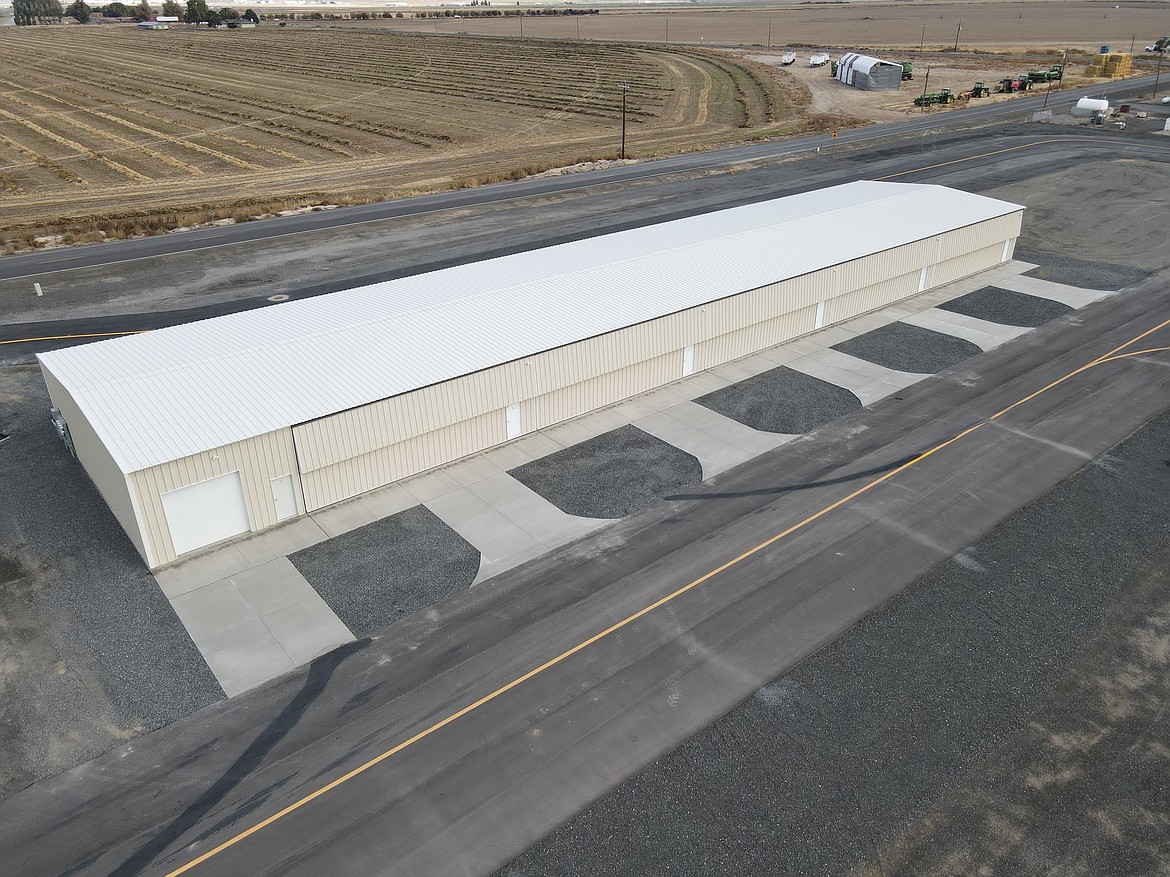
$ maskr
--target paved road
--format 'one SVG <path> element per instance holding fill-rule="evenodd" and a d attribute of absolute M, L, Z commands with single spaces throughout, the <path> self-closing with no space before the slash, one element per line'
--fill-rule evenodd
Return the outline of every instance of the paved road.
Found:
<path fill-rule="evenodd" d="M 660 507 L 391 629 L 388 636 L 321 659 L 306 672 L 250 696 L 222 703 L 0 804 L 0 851 L 23 874 L 174 874 L 207 853 L 191 874 L 488 874 L 565 819 L 846 629 L 870 611 L 1166 406 L 1170 375 L 1165 352 L 1119 359 L 1054 382 L 1169 317 L 1163 285 L 1151 281 L 1145 291 L 1102 303 L 939 376 Z M 1170 345 L 1165 326 L 1134 345 L 1136 350 Z M 990 425 L 963 432 L 1019 401 Z"/>
<path fill-rule="evenodd" d="M 593 187 L 805 153 L 820 148 L 844 147 L 929 131 L 940 131 L 1011 118 L 1024 119 L 1044 105 L 1045 95 L 1039 94 L 1003 103 L 974 103 L 961 110 L 841 131 L 835 141 L 826 134 L 705 152 L 699 152 L 626 166 L 561 177 L 530 180 L 295 216 L 139 239 L 12 256 L 0 260 L 0 280 L 36 277 L 45 273 L 212 248 L 408 216 L 414 216 Z M 1079 97 L 1108 95 L 1114 101 L 1143 92 L 1152 86 L 1155 77 L 1142 77 L 1119 83 L 1107 83 L 1089 88 L 1057 93 L 1049 101 L 1049 107 L 1067 107 Z"/>
<path fill-rule="evenodd" d="M 1012 163 L 1024 157 L 1037 161 L 1067 160 L 1070 154 L 1085 156 L 1131 156 L 1170 155 L 1170 144 L 1148 139 L 1127 139 L 1111 137 L 1101 132 L 1078 132 L 1055 128 L 1044 132 L 995 137 L 993 144 L 986 133 L 978 132 L 941 146 L 927 156 L 911 153 L 881 162 L 881 173 L 874 174 L 875 161 L 861 162 L 844 167 L 832 178 L 791 184 L 786 176 L 785 195 L 861 179 L 879 179 L 903 182 L 929 182 L 960 170 L 965 172 Z M 222 301 L 193 308 L 30 322 L 14 322 L 0 326 L 0 361 L 29 358 L 35 352 L 70 346 L 85 340 L 164 327 L 254 308 L 268 303 L 251 296 L 243 299 Z M 384 274 L 342 282 L 330 281 L 302 286 L 287 293 L 291 299 L 307 297 L 388 279 Z M 450 265 L 450 260 L 428 264 L 415 264 L 395 275 L 421 273 Z M 704 212 L 704 208 L 695 207 L 669 219 Z"/>

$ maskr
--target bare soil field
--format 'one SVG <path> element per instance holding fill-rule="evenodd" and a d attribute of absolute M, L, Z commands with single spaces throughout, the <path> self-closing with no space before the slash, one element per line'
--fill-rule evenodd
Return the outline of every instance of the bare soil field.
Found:
<path fill-rule="evenodd" d="M 0 250 L 147 234 L 206 222 L 243 220 L 309 205 L 350 204 L 507 179 L 617 156 L 621 129 L 621 83 L 628 83 L 628 155 L 643 157 L 888 120 L 912 111 L 927 64 L 932 67 L 930 87 L 960 91 L 1051 62 L 1067 47 L 1076 63 L 1106 42 L 1121 50 L 1163 34 L 1169 1 L 1106 3 L 1061 0 L 924 4 L 861 2 L 639 12 L 608 9 L 599 15 L 516 15 L 492 18 L 448 17 L 267 25 L 254 31 L 214 31 L 186 26 L 146 34 L 124 24 L 0 29 L 0 197 Z M 896 93 L 864 94 L 830 80 L 827 69 L 775 68 L 780 49 L 864 49 L 916 62 L 916 79 Z M 961 15 L 960 53 L 950 52 Z"/>
<path fill-rule="evenodd" d="M 666 10 L 643 11 L 602 9 L 600 16 L 525 16 L 524 29 L 526 37 L 599 40 L 642 41 L 735 46 L 857 48 L 953 49 L 958 29 L 958 48 L 1005 51 L 1045 48 L 1097 51 L 1102 44 L 1110 44 L 1114 51 L 1128 51 L 1133 40 L 1136 52 L 1166 33 L 1170 4 L 1161 0 L 1128 0 L 1120 3 L 1095 0 L 1021 0 L 1015 2 L 927 2 L 839 2 L 771 4 L 741 8 L 697 8 L 692 5 Z M 398 29 L 500 35 L 519 35 L 518 18 L 468 18 L 466 10 L 459 10 L 462 18 L 386 20 L 380 24 Z"/>
<path fill-rule="evenodd" d="M 6 98 L 0 109 L 0 228 L 10 250 L 39 234 L 140 234 L 220 217 L 241 217 L 307 203 L 354 203 L 416 191 L 499 180 L 589 159 L 615 157 L 621 140 L 621 82 L 628 83 L 628 151 L 635 155 L 662 153 L 799 131 L 803 114 L 787 100 L 775 71 L 751 61 L 701 49 L 461 38 L 445 35 L 267 27 L 254 31 L 211 31 L 192 27 L 145 33 L 121 26 L 8 29 L 0 34 L 0 83 Z M 63 75 L 85 57 L 84 75 Z"/>

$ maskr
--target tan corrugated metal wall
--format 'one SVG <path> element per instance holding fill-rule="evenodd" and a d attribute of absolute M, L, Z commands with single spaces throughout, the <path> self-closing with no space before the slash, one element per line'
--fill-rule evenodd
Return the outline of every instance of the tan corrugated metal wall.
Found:
<path fill-rule="evenodd" d="M 143 523 L 143 538 L 149 549 L 148 562 L 155 566 L 173 561 L 176 557 L 161 499 L 161 494 L 236 471 L 240 473 L 252 531 L 265 529 L 278 523 L 271 483 L 273 479 L 292 474 L 299 513 L 307 512 L 301 495 L 291 430 L 285 429 L 133 473 L 128 478 L 130 489 L 136 499 Z"/>
<path fill-rule="evenodd" d="M 154 566 L 175 560 L 159 494 L 233 471 L 240 471 L 253 531 L 277 524 L 270 481 L 291 472 L 298 487 L 298 512 L 312 511 L 507 441 L 506 407 L 521 403 L 523 433 L 537 430 L 682 378 L 684 348 L 693 346 L 695 370 L 708 369 L 814 330 L 818 304 L 824 302 L 825 326 L 917 294 L 923 267 L 930 265 L 925 288 L 932 288 L 998 264 L 1020 231 L 1021 212 L 733 296 L 325 418 L 131 475 L 131 495 L 137 497 L 148 561 Z"/>
<path fill-rule="evenodd" d="M 53 404 L 60 412 L 67 424 L 77 456 L 99 492 L 137 549 L 152 567 L 161 561 L 152 560 L 148 546 L 143 535 L 138 512 L 135 507 L 125 476 L 96 434 L 70 394 L 48 369 L 41 368 Z"/>
<path fill-rule="evenodd" d="M 521 402 L 523 432 L 540 429 L 681 378 L 684 347 L 693 345 L 695 369 L 707 369 L 814 330 L 817 304 L 824 300 L 826 326 L 917 293 L 922 266 L 932 264 L 927 289 L 998 263 L 1004 241 L 1018 233 L 1021 217 L 1016 214 L 914 243 L 744 293 L 295 427 L 293 431 L 308 510 L 314 510 L 506 441 L 506 407 Z M 1000 247 L 989 262 L 990 246 Z"/>

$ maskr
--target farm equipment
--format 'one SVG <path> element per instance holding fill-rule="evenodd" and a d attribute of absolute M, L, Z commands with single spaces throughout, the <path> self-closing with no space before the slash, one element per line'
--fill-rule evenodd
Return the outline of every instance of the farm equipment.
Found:
<path fill-rule="evenodd" d="M 958 96 L 949 88 L 943 88 L 940 92 L 932 93 L 927 93 L 915 98 L 914 105 L 923 107 L 944 104 L 949 104 L 958 100 Z"/>
<path fill-rule="evenodd" d="M 1019 76 L 1007 77 L 1000 82 L 999 93 L 1012 93 L 1023 92 L 1031 90 L 1032 84 L 1025 73 Z"/>
<path fill-rule="evenodd" d="M 1170 51 L 1170 35 L 1159 39 L 1152 45 L 1145 47 L 1144 52 L 1160 53 Z"/>
<path fill-rule="evenodd" d="M 796 52 L 787 52 L 782 55 L 780 62 L 781 66 L 789 66 L 796 62 Z"/>
<path fill-rule="evenodd" d="M 913 80 L 913 63 L 908 61 L 904 61 L 900 62 L 902 67 L 902 74 L 901 79 L 904 81 L 909 80 Z"/>
<path fill-rule="evenodd" d="M 818 67 L 827 65 L 830 60 L 830 55 L 827 53 L 820 53 L 810 56 L 810 67 Z"/>
<path fill-rule="evenodd" d="M 1032 71 L 1027 74 L 1028 80 L 1033 83 L 1042 82 L 1060 81 L 1063 76 L 1063 65 L 1059 64 L 1055 64 L 1048 70 Z"/>
<path fill-rule="evenodd" d="M 970 93 L 972 98 L 978 98 L 990 96 L 991 91 L 984 81 L 976 81 Z"/>

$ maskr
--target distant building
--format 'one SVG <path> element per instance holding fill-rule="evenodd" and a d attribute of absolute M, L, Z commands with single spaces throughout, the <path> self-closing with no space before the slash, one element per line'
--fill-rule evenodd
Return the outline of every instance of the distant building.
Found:
<path fill-rule="evenodd" d="M 155 17 L 154 21 L 162 23 L 179 23 L 179 16 L 164 16 L 160 15 Z"/>
<path fill-rule="evenodd" d="M 232 19 L 224 21 L 224 24 L 229 28 L 234 28 L 243 29 L 256 27 L 256 23 L 249 19 Z"/>
<path fill-rule="evenodd" d="M 137 23 L 137 28 L 145 30 L 158 30 L 169 29 L 169 25 L 155 20 L 145 21 Z"/>
<path fill-rule="evenodd" d="M 903 68 L 901 64 L 850 52 L 843 55 L 838 64 L 835 78 L 849 85 L 865 90 L 899 90 L 902 80 Z"/>

